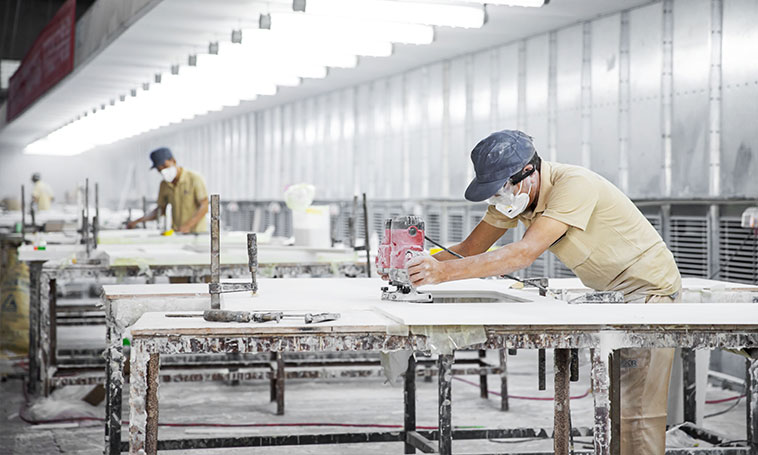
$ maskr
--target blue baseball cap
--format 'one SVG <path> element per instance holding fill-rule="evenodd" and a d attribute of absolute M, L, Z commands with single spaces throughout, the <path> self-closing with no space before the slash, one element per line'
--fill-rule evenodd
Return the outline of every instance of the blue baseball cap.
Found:
<path fill-rule="evenodd" d="M 174 158 L 172 153 L 170 149 L 166 147 L 162 147 L 155 150 L 150 153 L 150 158 L 153 162 L 153 166 L 149 169 L 154 169 L 161 165 L 167 160 Z"/>
<path fill-rule="evenodd" d="M 478 143 L 471 152 L 471 158 L 476 175 L 466 190 L 465 197 L 468 201 L 477 202 L 484 201 L 495 194 L 498 190 L 504 186 L 508 179 L 523 169 L 529 162 L 536 152 L 531 137 L 521 131 L 513 130 L 504 130 L 493 133 Z"/>

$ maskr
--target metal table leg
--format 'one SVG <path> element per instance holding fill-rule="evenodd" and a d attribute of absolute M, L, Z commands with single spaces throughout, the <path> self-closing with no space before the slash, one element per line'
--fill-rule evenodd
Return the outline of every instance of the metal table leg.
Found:
<path fill-rule="evenodd" d="M 488 380 L 486 372 L 482 372 L 480 375 L 480 397 L 484 399 L 488 399 Z M 478 350 L 478 355 L 480 362 L 480 367 L 485 363 L 486 359 L 486 355 L 487 351 L 483 349 Z"/>
<path fill-rule="evenodd" d="M 448 355 L 439 355 L 438 362 L 438 391 L 439 397 L 438 401 L 439 409 L 439 453 L 442 455 L 452 455 L 452 424 L 451 420 L 452 404 L 452 366 L 454 362 L 454 354 Z"/>
<path fill-rule="evenodd" d="M 610 360 L 604 355 L 600 349 L 591 349 L 592 362 L 591 379 L 594 403 L 594 426 L 593 430 L 594 448 L 595 455 L 610 455 L 611 433 L 610 405 L 609 396 L 609 382 L 610 382 L 608 365 Z"/>
<path fill-rule="evenodd" d="M 40 314 L 41 304 L 40 299 L 42 266 L 45 261 L 32 261 L 29 264 L 30 278 L 29 339 L 29 366 L 27 390 L 33 396 L 39 395 L 40 390 Z"/>
<path fill-rule="evenodd" d="M 568 349 L 554 349 L 554 356 L 555 373 L 554 378 L 554 391 L 555 395 L 554 404 L 554 453 L 557 455 L 569 455 L 570 423 L 570 352 Z"/>
<path fill-rule="evenodd" d="M 405 374 L 404 381 L 404 430 L 406 434 L 405 450 L 404 451 L 405 454 L 412 454 L 416 453 L 414 446 L 408 442 L 408 433 L 416 431 L 416 384 L 415 380 L 416 370 L 415 356 L 411 355 L 408 360 L 408 367 Z"/>
<path fill-rule="evenodd" d="M 500 376 L 501 394 L 501 411 L 509 411 L 508 388 L 507 365 L 507 351 L 503 349 L 498 350 L 500 362 L 501 372 Z"/>
<path fill-rule="evenodd" d="M 683 417 L 685 422 L 697 423 L 696 400 L 696 354 L 694 349 L 688 348 L 681 348 L 682 365 L 683 393 Z"/>

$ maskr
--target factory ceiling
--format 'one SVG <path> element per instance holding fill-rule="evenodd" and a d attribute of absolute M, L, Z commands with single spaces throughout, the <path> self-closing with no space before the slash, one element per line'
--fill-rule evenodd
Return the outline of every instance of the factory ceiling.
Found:
<path fill-rule="evenodd" d="M 279 11 L 291 11 L 292 1 L 228 0 L 212 2 L 201 0 L 133 0 L 133 16 L 96 43 L 81 43 L 89 37 L 80 34 L 77 27 L 77 47 L 76 64 L 73 72 L 51 89 L 12 122 L 5 124 L 5 108 L 0 110 L 0 150 L 18 150 L 58 129 L 89 111 L 108 104 L 154 80 L 156 74 L 170 74 L 172 65 L 186 65 L 190 55 L 208 53 L 209 43 L 231 40 L 232 31 L 259 27 L 261 14 Z M 317 79 L 304 78 L 302 84 L 292 87 L 279 87 L 275 94 L 260 96 L 233 109 L 255 110 L 393 74 L 397 74 L 428 63 L 503 44 L 608 14 L 650 3 L 650 0 L 554 0 L 540 8 L 528 8 L 486 5 L 486 23 L 479 28 L 434 27 L 434 42 L 424 45 L 394 43 L 392 55 L 385 57 L 360 57 L 355 68 L 330 68 L 326 77 Z M 97 2 L 89 20 L 106 20 L 97 16 Z M 87 52 L 80 51 L 83 47 L 91 49 Z"/>

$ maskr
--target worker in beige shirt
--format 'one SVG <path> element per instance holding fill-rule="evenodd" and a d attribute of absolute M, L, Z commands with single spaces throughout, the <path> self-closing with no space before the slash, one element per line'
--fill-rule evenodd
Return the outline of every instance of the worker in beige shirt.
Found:
<path fill-rule="evenodd" d="M 33 183 L 32 196 L 32 202 L 36 204 L 36 208 L 41 211 L 48 210 L 50 209 L 51 203 L 54 198 L 52 188 L 46 183 L 41 180 L 41 176 L 39 172 L 35 172 L 32 176 L 31 179 Z"/>
<path fill-rule="evenodd" d="M 483 219 L 465 240 L 450 249 L 466 258 L 458 259 L 446 252 L 414 258 L 409 264 L 410 277 L 415 286 L 469 278 L 499 276 L 528 267 L 546 250 L 550 250 L 589 287 L 599 291 L 621 291 L 628 302 L 675 302 L 681 287 L 681 279 L 672 254 L 656 231 L 631 201 L 616 187 L 598 174 L 582 167 L 542 161 L 536 152 L 531 137 L 519 131 L 506 130 L 494 133 L 477 144 L 470 155 L 477 175 L 467 189 L 465 197 L 471 201 L 488 201 L 490 205 Z M 621 354 L 621 448 L 624 455 L 663 455 L 665 451 L 665 430 L 669 379 L 674 353 L 673 349 L 622 349 Z M 492 251 L 487 251 L 508 229 L 516 227 L 520 220 L 527 229 L 522 239 Z"/>
<path fill-rule="evenodd" d="M 151 169 L 155 168 L 159 171 L 163 179 L 160 185 L 158 197 L 158 207 L 144 216 L 127 224 L 127 228 L 132 229 L 142 222 L 156 219 L 160 215 L 165 215 L 167 206 L 170 204 L 172 208 L 172 229 L 178 233 L 198 233 L 207 232 L 208 197 L 206 187 L 202 177 L 197 173 L 185 168 L 179 167 L 169 148 L 163 147 L 151 152 L 150 157 L 153 163 Z"/>

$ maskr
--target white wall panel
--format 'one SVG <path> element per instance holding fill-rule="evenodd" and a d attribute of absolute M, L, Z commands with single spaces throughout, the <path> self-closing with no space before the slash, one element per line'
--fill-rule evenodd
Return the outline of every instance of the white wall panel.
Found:
<path fill-rule="evenodd" d="M 618 133 L 619 95 L 619 53 L 620 15 L 611 15 L 592 22 L 591 80 L 592 84 L 591 161 L 593 170 L 614 183 L 618 183 L 619 153 Z"/>
<path fill-rule="evenodd" d="M 542 156 L 546 155 L 548 150 L 547 131 L 547 110 L 548 76 L 549 59 L 547 35 L 542 35 L 529 39 L 526 43 L 526 123 L 525 132 L 534 138 L 535 146 Z"/>
<path fill-rule="evenodd" d="M 630 11 L 629 23 L 630 27 L 630 75 L 629 172 L 630 176 L 629 185 L 630 194 L 637 197 L 661 197 L 663 193 L 663 173 L 661 164 L 664 160 L 661 136 L 662 132 L 661 105 L 661 77 L 663 57 L 662 52 L 662 7 L 659 3 Z"/>
<path fill-rule="evenodd" d="M 518 70 L 519 72 L 518 46 L 516 43 L 499 48 L 498 104 L 498 114 L 499 124 L 496 130 L 511 129 L 517 129 L 518 105 Z"/>
<path fill-rule="evenodd" d="M 754 197 L 758 192 L 758 130 L 755 125 L 758 114 L 758 59 L 756 55 L 756 46 L 758 42 L 758 2 L 751 0 L 729 0 L 724 3 L 723 20 L 722 64 L 723 78 L 722 106 L 723 110 L 722 127 L 721 182 L 723 194 L 727 196 L 743 196 Z"/>
<path fill-rule="evenodd" d="M 556 63 L 557 91 L 556 96 L 557 100 L 556 137 L 557 158 L 558 162 L 580 165 L 582 160 L 581 153 L 581 83 L 583 31 L 581 25 L 576 25 L 557 32 L 557 56 Z"/>
<path fill-rule="evenodd" d="M 709 129 L 708 117 L 709 99 L 708 89 L 710 62 L 710 0 L 675 0 L 673 9 L 674 21 L 673 60 L 673 107 L 672 144 L 673 151 L 672 162 L 672 193 L 685 197 L 708 195 L 709 162 L 707 141 Z"/>

